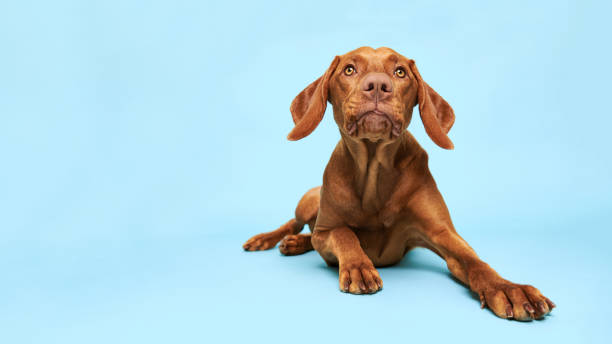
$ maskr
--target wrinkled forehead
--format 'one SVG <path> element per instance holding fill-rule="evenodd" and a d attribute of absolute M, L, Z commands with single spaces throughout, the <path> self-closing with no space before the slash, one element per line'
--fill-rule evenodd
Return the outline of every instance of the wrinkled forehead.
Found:
<path fill-rule="evenodd" d="M 382 71 L 387 69 L 391 66 L 409 63 L 408 59 L 390 48 L 382 47 L 376 49 L 369 47 L 360 47 L 341 56 L 340 65 L 341 69 L 345 65 L 350 63 L 364 67 L 370 70 L 378 70 Z"/>

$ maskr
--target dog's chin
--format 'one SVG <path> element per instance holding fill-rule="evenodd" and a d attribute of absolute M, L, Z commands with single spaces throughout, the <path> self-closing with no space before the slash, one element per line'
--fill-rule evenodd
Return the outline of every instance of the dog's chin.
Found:
<path fill-rule="evenodd" d="M 347 131 L 350 136 L 359 139 L 366 139 L 373 142 L 391 140 L 396 139 L 400 135 L 399 124 L 393 122 L 390 116 L 385 113 L 378 111 L 370 111 L 357 116 L 355 121 L 351 122 L 347 127 Z"/>

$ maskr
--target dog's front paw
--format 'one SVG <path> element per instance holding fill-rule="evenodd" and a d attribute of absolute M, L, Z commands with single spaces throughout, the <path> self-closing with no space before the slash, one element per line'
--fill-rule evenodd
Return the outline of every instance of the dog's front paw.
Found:
<path fill-rule="evenodd" d="M 347 292 L 354 294 L 372 294 L 382 289 L 383 285 L 382 280 L 378 272 L 374 267 L 371 261 L 367 258 L 362 258 L 364 259 L 352 260 L 345 262 L 340 261 L 339 268 L 339 277 L 340 291 Z"/>
<path fill-rule="evenodd" d="M 530 285 L 524 285 L 516 284 L 503 280 L 492 283 L 488 283 L 480 290 L 476 291 L 479 295 L 481 303 L 481 307 L 488 306 L 498 317 L 523 321 L 530 321 L 533 319 L 541 319 L 551 311 L 556 305 L 546 297 L 542 295 L 538 289 Z"/>

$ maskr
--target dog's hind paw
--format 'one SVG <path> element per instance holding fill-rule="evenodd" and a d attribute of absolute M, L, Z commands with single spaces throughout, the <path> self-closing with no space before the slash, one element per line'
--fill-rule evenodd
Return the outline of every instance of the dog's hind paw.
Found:
<path fill-rule="evenodd" d="M 278 236 L 272 233 L 263 233 L 254 236 L 248 240 L 243 245 L 243 249 L 247 251 L 253 251 L 266 250 L 274 247 L 279 240 Z"/>
<path fill-rule="evenodd" d="M 280 252 L 284 255 L 297 255 L 302 254 L 309 251 L 313 249 L 311 242 L 311 238 L 310 234 L 303 235 L 288 235 L 283 238 L 280 243 L 279 248 Z"/>

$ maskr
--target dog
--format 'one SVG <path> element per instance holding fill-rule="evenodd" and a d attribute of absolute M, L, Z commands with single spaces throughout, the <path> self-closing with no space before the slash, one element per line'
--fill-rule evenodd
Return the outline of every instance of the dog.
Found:
<path fill-rule="evenodd" d="M 276 230 L 254 236 L 243 245 L 244 250 L 251 251 L 270 249 L 280 241 L 280 252 L 285 255 L 297 255 L 315 249 L 328 265 L 338 267 L 340 291 L 356 294 L 371 294 L 382 289 L 383 283 L 376 268 L 397 264 L 411 248 L 422 247 L 429 249 L 445 260 L 451 274 L 479 297 L 482 309 L 486 306 L 498 317 L 523 321 L 544 318 L 556 305 L 533 286 L 513 283 L 503 278 L 477 255 L 464 239 L 455 230 L 448 210 L 428 167 L 428 155 L 407 130 L 414 108 L 418 103 L 420 116 L 429 137 L 441 148 L 454 149 L 453 143 L 447 135 L 455 120 L 453 108 L 423 80 L 414 62 L 389 48 L 362 47 L 335 58 L 323 75 L 309 85 L 293 100 L 290 109 L 295 126 L 287 136 L 292 141 L 302 139 L 311 133 L 323 118 L 328 101 L 333 105 L 333 115 L 341 136 L 324 171 L 322 186 L 311 189 L 300 199 L 293 218 Z M 313 234 L 299 234 L 306 223 Z"/>

